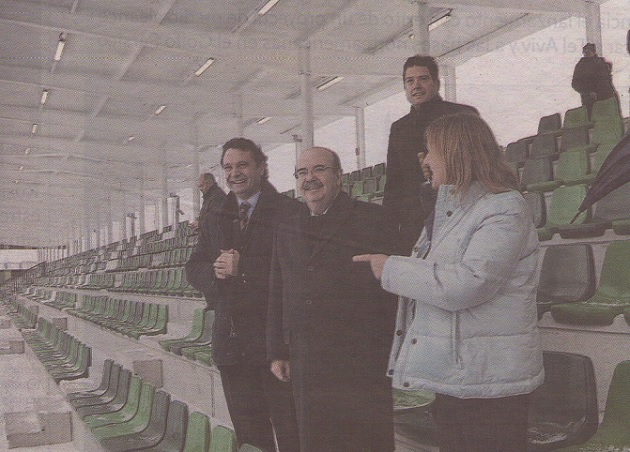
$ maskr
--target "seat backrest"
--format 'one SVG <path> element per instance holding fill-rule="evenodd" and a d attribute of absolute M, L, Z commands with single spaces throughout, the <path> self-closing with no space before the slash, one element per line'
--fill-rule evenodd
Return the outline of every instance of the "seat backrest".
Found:
<path fill-rule="evenodd" d="M 596 290 L 596 274 L 592 247 L 588 244 L 561 244 L 547 247 L 542 261 L 537 296 L 537 301 L 553 301 L 558 303 L 583 301 L 591 297 Z"/>
<path fill-rule="evenodd" d="M 198 412 L 194 412 L 189 415 L 185 445 L 183 451 L 186 452 L 208 452 L 211 440 L 211 432 L 209 419 L 205 414 Z"/>
<path fill-rule="evenodd" d="M 630 425 L 630 360 L 620 362 L 616 367 L 609 387 L 604 415 L 602 423 L 602 427 L 616 426 L 626 433 Z"/>
<path fill-rule="evenodd" d="M 217 426 L 212 430 L 212 434 L 209 452 L 237 452 L 237 443 L 236 436 L 234 431 L 226 427 L 222 426 Z"/>
<path fill-rule="evenodd" d="M 557 188 L 553 192 L 546 227 L 555 227 L 569 225 L 578 211 L 581 204 L 587 193 L 587 186 L 582 184 L 571 186 L 565 186 Z M 590 209 L 579 215 L 573 223 L 577 225 L 587 222 L 590 218 Z"/>
<path fill-rule="evenodd" d="M 386 170 L 386 164 L 384 163 L 379 163 L 375 165 L 374 164 L 373 170 L 373 174 L 371 174 L 375 177 L 378 177 L 384 175 Z"/>
<path fill-rule="evenodd" d="M 505 152 L 505 158 L 507 162 L 514 163 L 523 163 L 528 157 L 528 143 L 522 140 L 509 143 L 506 147 Z"/>
<path fill-rule="evenodd" d="M 597 290 L 599 296 L 612 301 L 630 303 L 630 263 L 630 240 L 625 240 L 621 241 L 614 241 L 609 244 L 606 250 L 600 276 L 600 281 Z"/>
<path fill-rule="evenodd" d="M 204 321 L 202 333 L 199 340 L 202 341 L 210 341 L 212 338 L 212 329 L 214 321 L 215 315 L 214 310 L 208 310 L 204 312 Z"/>
<path fill-rule="evenodd" d="M 541 192 L 532 192 L 528 193 L 523 193 L 524 198 L 527 202 L 531 212 L 533 221 L 536 228 L 542 227 L 546 222 L 546 210 L 544 194 Z"/>
<path fill-rule="evenodd" d="M 183 450 L 186 436 L 186 432 L 188 421 L 188 406 L 184 403 L 174 399 L 170 404 L 167 417 L 165 434 L 157 449 L 161 451 L 179 451 Z"/>
<path fill-rule="evenodd" d="M 537 445 L 545 447 L 539 450 L 555 450 L 566 445 L 581 443 L 592 437 L 598 427 L 598 411 L 594 368 L 591 359 L 586 356 L 572 353 L 549 351 L 544 351 L 543 355 L 545 374 L 545 380 L 543 384 L 532 392 L 529 419 L 530 439 L 532 433 L 537 434 L 543 433 L 544 438 L 538 438 Z"/>
<path fill-rule="evenodd" d="M 585 106 L 581 106 L 576 108 L 570 109 L 565 112 L 563 123 L 563 127 L 564 129 L 583 126 L 589 124 L 588 114 Z"/>
<path fill-rule="evenodd" d="M 238 452 L 263 452 L 263 450 L 255 446 L 248 444 L 243 444 L 238 450 Z"/>
<path fill-rule="evenodd" d="M 556 170 L 555 179 L 559 180 L 568 181 L 587 175 L 589 173 L 590 161 L 590 157 L 586 149 L 576 150 L 560 154 Z"/>
<path fill-rule="evenodd" d="M 535 158 L 547 156 L 555 156 L 558 152 L 558 148 L 557 141 L 556 137 L 552 134 L 544 134 L 535 136 L 532 142 L 529 155 L 530 158 Z"/>
<path fill-rule="evenodd" d="M 626 183 L 626 184 L 616 189 L 605 196 L 594 205 L 593 210 L 593 222 L 604 222 L 630 218 L 630 183 Z"/>
<path fill-rule="evenodd" d="M 553 132 L 561 128 L 561 117 L 559 113 L 554 113 L 554 114 L 546 116 L 541 117 L 539 121 L 538 128 L 538 134 Z"/>
<path fill-rule="evenodd" d="M 553 168 L 551 160 L 549 157 L 544 157 L 540 158 L 531 158 L 526 160 L 521 175 L 521 185 L 525 186 L 536 183 L 549 181 L 553 180 Z"/>
<path fill-rule="evenodd" d="M 590 141 L 588 128 L 585 126 L 583 127 L 576 127 L 563 131 L 561 138 L 560 151 L 563 152 L 570 150 L 577 147 L 588 145 Z"/>

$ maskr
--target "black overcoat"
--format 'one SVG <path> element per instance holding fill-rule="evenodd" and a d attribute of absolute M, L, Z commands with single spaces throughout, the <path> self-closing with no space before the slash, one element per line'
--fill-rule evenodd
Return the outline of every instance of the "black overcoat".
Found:
<path fill-rule="evenodd" d="M 425 218 L 433 209 L 435 198 L 430 188 L 423 185 L 425 181 L 417 154 L 421 152 L 426 152 L 424 135 L 427 127 L 431 122 L 440 117 L 461 112 L 479 113 L 474 107 L 445 101 L 438 95 L 432 99 L 416 107 L 412 107 L 409 113 L 393 123 L 390 130 L 387 155 L 386 178 L 383 203 L 387 216 L 392 222 L 395 227 L 400 229 L 401 239 L 398 254 L 409 255 L 415 242 L 419 238 Z"/>
<path fill-rule="evenodd" d="M 218 365 L 230 365 L 246 361 L 266 365 L 265 340 L 265 332 L 269 294 L 269 277 L 274 230 L 277 224 L 299 209 L 306 209 L 302 204 L 281 194 L 268 181 L 263 181 L 260 197 L 250 218 L 245 232 L 241 233 L 238 224 L 238 208 L 236 196 L 230 191 L 218 215 L 216 234 L 201 234 L 197 245 L 186 265 L 186 274 L 191 285 L 202 291 L 216 291 L 215 310 L 212 339 L 213 360 Z M 239 275 L 222 280 L 214 277 L 213 264 L 221 250 L 237 249 L 240 254 Z"/>
<path fill-rule="evenodd" d="M 382 290 L 379 283 L 373 276 L 368 263 L 353 263 L 353 255 L 372 253 L 392 253 L 390 244 L 395 238 L 387 229 L 381 206 L 352 200 L 341 192 L 326 214 L 323 228 L 316 238 L 308 237 L 310 213 L 302 211 L 278 227 L 275 240 L 271 278 L 268 337 L 268 359 L 289 359 L 301 441 L 302 451 L 392 451 L 394 446 L 393 434 L 391 382 L 386 373 L 394 326 L 396 298 Z"/>

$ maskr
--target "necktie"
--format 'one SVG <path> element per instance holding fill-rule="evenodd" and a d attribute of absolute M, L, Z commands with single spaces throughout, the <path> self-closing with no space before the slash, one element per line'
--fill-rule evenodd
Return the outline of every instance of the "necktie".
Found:
<path fill-rule="evenodd" d="M 239 222 L 241 230 L 242 230 L 247 226 L 248 222 L 248 213 L 251 206 L 250 204 L 246 202 L 242 202 L 239 207 Z"/>

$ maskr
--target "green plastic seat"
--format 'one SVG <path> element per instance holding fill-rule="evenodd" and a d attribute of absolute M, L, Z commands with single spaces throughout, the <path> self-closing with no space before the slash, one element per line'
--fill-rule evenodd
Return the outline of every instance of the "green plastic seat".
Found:
<path fill-rule="evenodd" d="M 585 106 L 581 106 L 576 108 L 570 109 L 566 111 L 563 120 L 563 129 L 568 129 L 576 127 L 593 126 L 592 122 L 589 120 L 587 110 Z"/>
<path fill-rule="evenodd" d="M 590 156 L 587 149 L 580 149 L 562 153 L 559 158 L 555 176 L 555 180 L 561 185 L 589 184 L 594 180 L 596 175 L 590 172 Z"/>
<path fill-rule="evenodd" d="M 615 368 L 609 388 L 603 419 L 598 430 L 592 438 L 585 443 L 559 450 L 566 452 L 589 452 L 622 451 L 630 449 L 630 361 L 621 361 Z"/>
<path fill-rule="evenodd" d="M 189 415 L 185 445 L 183 451 L 186 452 L 206 452 L 209 450 L 212 434 L 211 432 L 209 419 L 205 414 L 198 412 L 194 412 Z"/>
<path fill-rule="evenodd" d="M 164 350 L 169 351 L 169 346 L 173 344 L 193 342 L 198 339 L 201 334 L 203 329 L 204 313 L 204 309 L 197 309 L 194 313 L 191 330 L 189 334 L 182 338 L 172 339 L 168 339 L 160 340 L 159 343 Z"/>
<path fill-rule="evenodd" d="M 521 175 L 521 188 L 523 191 L 534 192 L 539 192 L 552 191 L 560 185 L 553 179 L 553 166 L 550 157 L 542 157 L 540 158 L 531 158 L 526 160 Z"/>
<path fill-rule="evenodd" d="M 155 394 L 148 421 L 145 427 L 140 430 L 127 434 L 104 438 L 100 440 L 101 445 L 110 452 L 124 452 L 134 450 L 142 450 L 147 448 L 156 446 L 162 439 L 166 433 L 167 420 L 171 402 L 170 395 L 166 391 L 158 390 Z"/>
<path fill-rule="evenodd" d="M 551 312 L 554 319 L 560 323 L 588 325 L 611 325 L 615 317 L 623 313 L 626 308 L 630 307 L 630 258 L 630 240 L 610 242 L 606 250 L 598 287 L 594 295 L 586 301 L 575 303 L 552 305 Z"/>
<path fill-rule="evenodd" d="M 106 425 L 126 422 L 132 418 L 137 412 L 141 399 L 151 398 L 155 388 L 149 383 L 143 383 L 142 379 L 138 376 L 132 376 L 130 381 L 127 400 L 124 406 L 119 411 L 107 413 L 90 415 L 83 418 L 83 421 L 91 428 L 101 427 Z"/>
<path fill-rule="evenodd" d="M 562 227 L 570 225 L 587 193 L 587 186 L 582 184 L 571 186 L 565 186 L 554 189 L 552 197 L 546 224 L 542 227 L 537 229 L 539 240 L 547 240 L 551 239 L 554 233 L 558 232 L 562 233 Z M 573 225 L 580 225 L 590 221 L 591 213 L 590 208 L 580 214 L 573 223 Z"/>
<path fill-rule="evenodd" d="M 407 390 L 393 389 L 394 411 L 394 422 L 395 432 L 401 436 L 423 444 L 433 445 L 437 444 L 436 435 L 437 429 L 431 413 L 431 408 L 435 398 L 434 394 L 428 391 L 420 390 Z"/>
<path fill-rule="evenodd" d="M 233 430 L 223 426 L 217 426 L 212 430 L 212 434 L 210 444 L 209 452 L 237 452 L 237 441 L 235 432 Z"/>
<path fill-rule="evenodd" d="M 596 289 L 596 276 L 594 258 L 592 247 L 588 244 L 573 243 L 569 244 L 552 245 L 546 248 L 541 267 L 536 300 L 539 318 L 554 305 L 562 303 L 572 303 L 586 300 L 593 296 Z"/>
<path fill-rule="evenodd" d="M 152 404 L 153 406 L 154 398 L 156 392 L 154 386 L 147 382 L 143 382 L 143 388 L 141 392 L 140 402 L 137 410 L 131 418 L 123 422 L 94 427 L 92 428 L 92 432 L 96 438 L 100 440 L 106 438 L 125 435 L 142 431 L 148 425 Z M 149 385 L 151 389 L 145 389 L 145 385 Z"/>

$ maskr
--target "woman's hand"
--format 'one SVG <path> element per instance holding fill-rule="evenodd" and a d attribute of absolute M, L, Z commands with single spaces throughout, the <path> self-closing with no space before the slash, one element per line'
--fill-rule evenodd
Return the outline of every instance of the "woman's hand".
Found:
<path fill-rule="evenodd" d="M 364 255 L 358 255 L 353 257 L 353 262 L 369 262 L 372 271 L 376 279 L 380 281 L 385 263 L 389 256 L 382 254 L 366 254 Z"/>

